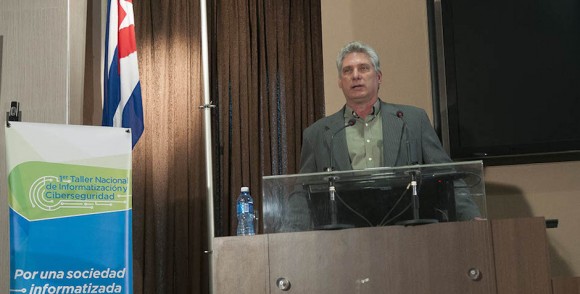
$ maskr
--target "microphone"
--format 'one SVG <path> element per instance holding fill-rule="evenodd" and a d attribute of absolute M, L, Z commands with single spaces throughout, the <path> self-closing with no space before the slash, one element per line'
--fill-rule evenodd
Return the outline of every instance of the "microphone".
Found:
<path fill-rule="evenodd" d="M 334 170 L 333 165 L 332 167 L 333 156 L 334 138 L 337 134 L 345 129 L 346 128 L 355 125 L 357 119 L 351 118 L 347 123 L 332 134 L 330 142 L 330 149 L 329 156 L 330 154 L 329 161 L 329 167 L 326 168 L 326 171 L 329 172 Z"/>
<path fill-rule="evenodd" d="M 412 145 L 409 139 L 410 139 L 408 127 L 405 119 L 404 118 L 404 113 L 400 110 L 399 109 L 396 113 L 397 117 L 402 120 L 403 124 L 403 130 L 404 134 L 406 137 L 405 146 L 406 144 L 407 154 L 407 165 L 411 165 L 418 164 L 418 161 L 417 161 L 415 156 L 416 152 L 416 147 L 413 143 Z M 401 144 L 402 142 L 402 137 L 403 133 L 401 136 Z"/>
<path fill-rule="evenodd" d="M 338 223 L 338 210 L 336 200 L 336 189 L 334 185 L 337 177 L 331 175 L 328 178 L 329 189 L 330 219 L 330 224 L 320 226 L 320 227 L 316 229 L 329 230 L 333 230 L 349 228 L 354 227 L 351 225 Z M 332 162 L 333 156 L 332 158 L 334 143 L 334 138 L 338 133 L 342 131 L 346 128 L 352 126 L 356 123 L 356 119 L 352 118 L 347 123 L 332 134 L 330 141 L 330 153 L 329 164 L 330 166 L 325 169 L 328 173 L 333 171 Z"/>
<path fill-rule="evenodd" d="M 401 221 L 397 222 L 397 224 L 406 226 L 411 225 L 419 225 L 424 224 L 437 223 L 438 221 L 434 219 L 420 219 L 420 212 L 419 208 L 420 204 L 418 192 L 417 187 L 418 182 L 417 177 L 420 173 L 420 171 L 411 171 L 407 172 L 411 175 L 411 180 L 410 185 L 412 188 L 411 202 L 413 210 L 413 219 L 409 220 Z M 410 139 L 408 127 L 402 111 L 398 110 L 396 113 L 397 117 L 402 120 L 403 124 L 403 131 L 401 135 L 401 143 L 402 141 L 403 132 L 406 136 L 407 158 L 407 164 L 410 165 L 419 164 L 415 157 L 416 153 L 416 149 L 414 144 L 411 144 Z"/>

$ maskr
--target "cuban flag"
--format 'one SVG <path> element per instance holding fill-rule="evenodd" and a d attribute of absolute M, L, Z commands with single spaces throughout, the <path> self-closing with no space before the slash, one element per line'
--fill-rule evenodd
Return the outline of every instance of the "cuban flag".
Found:
<path fill-rule="evenodd" d="M 104 97 L 102 125 L 120 127 L 131 128 L 132 136 L 132 144 L 134 148 L 144 129 L 143 111 L 136 46 L 134 20 L 132 0 L 108 0 L 108 9 L 107 16 L 108 24 L 106 30 L 104 86 Z"/>

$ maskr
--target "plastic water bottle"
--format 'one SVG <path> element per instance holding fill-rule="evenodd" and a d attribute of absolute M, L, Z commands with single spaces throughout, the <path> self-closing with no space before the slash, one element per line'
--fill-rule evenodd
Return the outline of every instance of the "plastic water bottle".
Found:
<path fill-rule="evenodd" d="M 237 200 L 237 215 L 238 219 L 237 234 L 238 236 L 251 235 L 255 235 L 254 224 L 255 215 L 254 214 L 253 200 L 249 192 L 249 187 L 242 187 L 241 192 Z"/>

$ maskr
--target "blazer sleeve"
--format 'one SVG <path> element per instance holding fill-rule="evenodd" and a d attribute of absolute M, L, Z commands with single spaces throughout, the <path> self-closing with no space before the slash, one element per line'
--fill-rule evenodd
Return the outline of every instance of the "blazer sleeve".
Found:
<path fill-rule="evenodd" d="M 421 111 L 422 144 L 423 152 L 423 161 L 428 164 L 439 163 L 452 163 L 451 159 L 442 146 L 436 133 L 430 123 L 425 111 Z M 455 180 L 455 196 L 457 219 L 462 221 L 474 219 L 476 217 L 480 217 L 481 215 L 479 208 L 472 198 L 468 188 L 465 187 L 466 183 L 462 180 Z"/>

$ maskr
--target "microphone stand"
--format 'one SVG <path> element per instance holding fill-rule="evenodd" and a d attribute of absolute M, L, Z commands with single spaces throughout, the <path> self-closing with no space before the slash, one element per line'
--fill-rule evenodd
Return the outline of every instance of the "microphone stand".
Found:
<path fill-rule="evenodd" d="M 409 171 L 411 178 L 411 183 L 410 183 L 412 190 L 412 197 L 411 195 L 413 214 L 413 219 L 410 220 L 400 221 L 395 224 L 399 225 L 410 226 L 428 224 L 436 223 L 439 221 L 435 219 L 420 219 L 420 205 L 419 196 L 417 190 L 417 177 L 421 173 L 416 170 L 414 171 Z"/>
<path fill-rule="evenodd" d="M 329 198 L 330 210 L 330 224 L 322 226 L 316 229 L 325 230 L 336 230 L 349 228 L 353 228 L 353 225 L 345 224 L 338 224 L 338 212 L 336 200 L 336 194 L 335 181 L 339 178 L 333 175 L 329 175 L 328 179 L 329 185 L 329 192 L 330 200 Z M 332 167 L 333 157 L 333 144 L 335 135 L 342 131 L 346 128 L 352 126 L 356 123 L 357 120 L 351 119 L 342 127 L 332 134 L 330 141 L 329 163 L 329 167 L 326 168 L 325 171 L 330 173 L 335 169 Z"/>
<path fill-rule="evenodd" d="M 329 193 L 330 199 L 329 197 L 330 211 L 330 224 L 321 226 L 316 229 L 323 230 L 338 230 L 342 229 L 353 228 L 353 225 L 345 224 L 338 224 L 338 212 L 336 198 L 336 194 L 335 181 L 338 177 L 331 175 L 328 177 L 329 187 Z M 332 172 L 334 168 L 330 167 L 325 169 L 328 172 Z"/>
<path fill-rule="evenodd" d="M 416 170 L 412 170 L 407 173 L 411 175 L 411 180 L 410 184 L 412 189 L 412 195 L 411 197 L 413 213 L 413 219 L 410 220 L 400 221 L 395 224 L 407 226 L 412 225 L 418 225 L 436 223 L 439 221 L 435 219 L 420 219 L 420 205 L 419 196 L 417 190 L 417 176 L 420 175 L 420 171 Z M 402 111 L 398 111 L 396 115 L 402 120 L 403 124 L 403 131 L 407 138 L 406 144 L 407 154 L 407 165 L 413 165 L 418 164 L 413 155 L 415 151 L 414 148 L 411 148 L 411 143 L 409 140 L 409 133 L 406 121 L 404 118 L 404 115 Z"/>
<path fill-rule="evenodd" d="M 330 175 L 329 180 L 329 185 L 330 205 L 331 213 L 331 226 L 335 227 L 338 223 L 337 216 L 337 205 L 335 197 L 336 189 L 334 185 L 335 177 Z M 329 168 L 329 171 L 332 171 L 332 168 Z"/>

